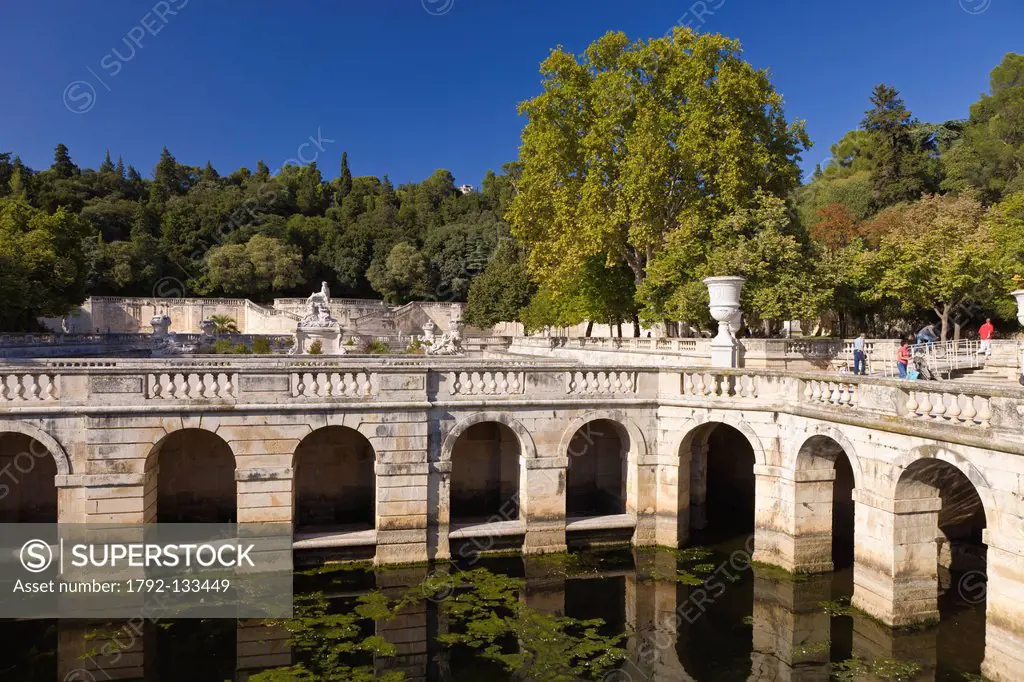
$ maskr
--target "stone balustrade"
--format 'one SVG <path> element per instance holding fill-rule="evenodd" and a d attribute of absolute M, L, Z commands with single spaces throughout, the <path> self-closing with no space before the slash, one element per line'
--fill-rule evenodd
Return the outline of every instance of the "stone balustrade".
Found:
<path fill-rule="evenodd" d="M 1024 424 L 1024 393 L 1016 389 L 989 388 L 953 382 L 925 382 L 813 372 L 793 372 L 771 369 L 720 369 L 676 367 L 614 367 L 587 369 L 562 363 L 453 359 L 442 362 L 421 357 L 324 359 L 248 356 L 186 360 L 107 360 L 69 359 L 0 365 L 0 409 L 24 410 L 37 406 L 65 406 L 85 410 L 116 407 L 130 411 L 150 403 L 191 405 L 224 404 L 237 406 L 275 404 L 286 410 L 293 404 L 375 400 L 422 404 L 483 398 L 498 404 L 540 400 L 591 399 L 603 401 L 680 401 L 696 403 L 727 401 L 745 409 L 788 411 L 795 409 L 832 410 L 861 418 L 884 420 L 903 419 L 909 424 L 934 425 L 1017 436 Z"/>

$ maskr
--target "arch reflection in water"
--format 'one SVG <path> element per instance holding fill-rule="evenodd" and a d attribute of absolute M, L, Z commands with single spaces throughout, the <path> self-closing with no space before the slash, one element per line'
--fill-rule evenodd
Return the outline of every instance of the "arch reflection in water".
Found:
<path fill-rule="evenodd" d="M 841 574 L 794 578 L 775 569 L 730 564 L 730 546 L 711 551 L 603 551 L 520 559 L 481 559 L 473 565 L 451 566 L 448 583 L 424 585 L 428 567 L 377 572 L 354 566 L 296 576 L 296 598 L 317 605 L 302 624 L 249 621 L 170 621 L 163 623 L 1 622 L 0 633 L 10 652 L 0 668 L 0 678 L 23 680 L 244 680 L 270 682 L 300 679 L 298 670 L 310 670 L 311 679 L 389 679 L 449 681 L 535 679 L 577 679 L 639 682 L 785 680 L 826 680 L 836 672 L 851 671 L 857 680 L 896 670 L 908 681 L 962 679 L 963 673 L 978 674 L 984 647 L 983 606 L 940 599 L 940 609 L 956 615 L 925 631 L 895 632 L 849 609 L 849 577 Z M 711 589 L 711 576 L 717 576 L 722 587 Z"/>

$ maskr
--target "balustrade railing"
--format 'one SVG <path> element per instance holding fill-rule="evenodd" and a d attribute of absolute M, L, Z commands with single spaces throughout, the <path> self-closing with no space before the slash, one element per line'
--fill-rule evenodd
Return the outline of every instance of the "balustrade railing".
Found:
<path fill-rule="evenodd" d="M 931 390 L 908 390 L 904 405 L 907 415 L 912 418 L 940 423 L 986 428 L 990 426 L 992 415 L 991 398 L 957 391 Z"/>
<path fill-rule="evenodd" d="M 1024 428 L 1024 392 L 1010 388 L 985 387 L 948 381 L 918 382 L 820 372 L 796 372 L 773 369 L 718 369 L 694 367 L 584 367 L 556 362 L 447 359 L 417 357 L 329 359 L 246 356 L 235 358 L 222 357 L 180 361 L 63 359 L 0 366 L 0 410 L 50 409 L 59 405 L 81 410 L 130 409 L 154 403 L 189 406 L 211 403 L 275 405 L 287 410 L 292 401 L 306 402 L 439 401 L 484 397 L 509 404 L 594 398 L 604 400 L 680 402 L 687 405 L 735 403 L 735 408 L 783 412 L 789 409 L 856 414 L 860 418 L 930 424 L 982 431 L 995 437 L 1018 437 Z"/>
<path fill-rule="evenodd" d="M 5 373 L 0 370 L 0 404 L 14 402 L 41 401 L 56 401 L 60 399 L 60 375 L 55 373 Z"/>
<path fill-rule="evenodd" d="M 634 394 L 637 390 L 637 373 L 632 371 L 602 370 L 598 371 L 570 371 L 566 373 L 566 393 L 572 395 L 614 395 L 618 394 L 623 395 Z"/>
<path fill-rule="evenodd" d="M 524 373 L 520 371 L 454 371 L 445 373 L 449 395 L 522 395 L 525 388 L 525 380 Z"/>

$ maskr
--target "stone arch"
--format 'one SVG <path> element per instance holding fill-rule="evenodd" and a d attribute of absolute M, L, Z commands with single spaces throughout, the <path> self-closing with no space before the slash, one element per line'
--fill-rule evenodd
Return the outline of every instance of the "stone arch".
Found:
<path fill-rule="evenodd" d="M 596 410 L 574 419 L 564 431 L 557 452 L 558 457 L 564 456 L 568 450 L 571 442 L 577 431 L 590 422 L 601 420 L 611 422 L 621 428 L 627 437 L 629 447 L 628 455 L 633 462 L 648 454 L 647 442 L 638 426 L 622 410 Z"/>
<path fill-rule="evenodd" d="M 70 459 L 64 449 L 57 440 L 45 431 L 31 424 L 21 421 L 5 421 L 0 423 L 0 432 L 18 433 L 30 437 L 44 446 L 54 459 L 58 475 L 67 475 L 72 473 L 72 469 Z"/>
<path fill-rule="evenodd" d="M 952 584 L 956 572 L 985 572 L 986 559 L 985 528 L 995 512 L 989 505 L 991 492 L 984 478 L 964 457 L 939 445 L 926 445 L 913 448 L 907 455 L 914 459 L 900 469 L 893 488 L 893 534 L 891 547 L 895 580 L 894 602 L 902 607 L 896 611 L 896 625 L 937 618 L 939 614 L 937 600 L 940 585 Z M 925 595 L 930 588 L 933 596 L 913 600 L 906 592 L 914 591 L 914 595 Z"/>
<path fill-rule="evenodd" d="M 838 444 L 847 458 L 852 468 L 855 488 L 861 488 L 863 475 L 861 462 L 855 448 L 849 438 L 838 429 L 833 426 L 824 424 L 815 424 L 813 428 L 806 430 L 806 437 L 801 440 L 794 441 L 794 449 L 787 461 L 793 462 L 794 471 L 798 472 L 807 469 L 811 455 L 805 451 L 804 446 L 812 439 L 818 436 L 823 436 L 829 438 Z"/>
<path fill-rule="evenodd" d="M 439 462 L 450 462 L 455 445 L 461 435 L 471 427 L 477 424 L 487 422 L 496 422 L 507 426 L 518 437 L 521 459 L 533 459 L 537 457 L 536 448 L 530 433 L 518 420 L 503 412 L 480 412 L 471 415 L 459 421 L 444 438 L 439 455 Z"/>
<path fill-rule="evenodd" d="M 377 518 L 376 507 L 376 471 L 377 453 L 370 438 L 358 428 L 339 424 L 327 424 L 311 430 L 300 440 L 292 454 L 293 490 L 294 519 L 296 528 L 327 530 L 343 526 L 375 527 Z"/>
<path fill-rule="evenodd" d="M 892 488 L 888 491 L 891 499 L 897 499 L 900 480 L 905 472 L 918 461 L 930 459 L 942 461 L 957 468 L 970 482 L 974 487 L 981 499 L 987 518 L 992 519 L 997 513 L 993 490 L 983 472 L 972 463 L 969 458 L 943 445 L 935 444 L 927 444 L 914 447 L 894 459 L 895 474 L 892 478 Z"/>
<path fill-rule="evenodd" d="M 238 508 L 236 473 L 237 467 L 236 454 L 228 441 L 213 429 L 183 424 L 166 430 L 164 434 L 155 440 L 146 455 L 144 470 L 144 498 L 151 499 L 142 515 L 145 522 L 167 522 L 167 516 L 173 522 L 236 521 Z M 176 461 L 188 456 L 188 447 L 196 445 L 195 440 L 211 444 L 217 451 L 204 453 L 194 466 Z M 172 482 L 180 478 L 187 479 L 188 484 L 179 488 Z M 172 464 L 168 467 L 166 449 L 171 444 Z"/>
<path fill-rule="evenodd" d="M 736 416 L 731 412 L 708 412 L 695 415 L 685 422 L 671 452 L 671 456 L 678 456 L 683 446 L 688 443 L 692 444 L 694 435 L 706 439 L 715 424 L 723 424 L 733 427 L 743 434 L 749 443 L 754 453 L 756 465 L 764 465 L 768 464 L 766 452 L 760 439 L 750 424 L 741 418 Z M 704 427 L 703 431 L 699 430 Z"/>

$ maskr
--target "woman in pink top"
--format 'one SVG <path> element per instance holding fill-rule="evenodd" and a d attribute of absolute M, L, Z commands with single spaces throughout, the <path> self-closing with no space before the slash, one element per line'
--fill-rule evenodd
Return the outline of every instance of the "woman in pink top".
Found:
<path fill-rule="evenodd" d="M 907 378 L 908 365 L 911 358 L 911 350 L 906 339 L 901 339 L 900 346 L 897 351 L 897 367 L 899 378 Z"/>

